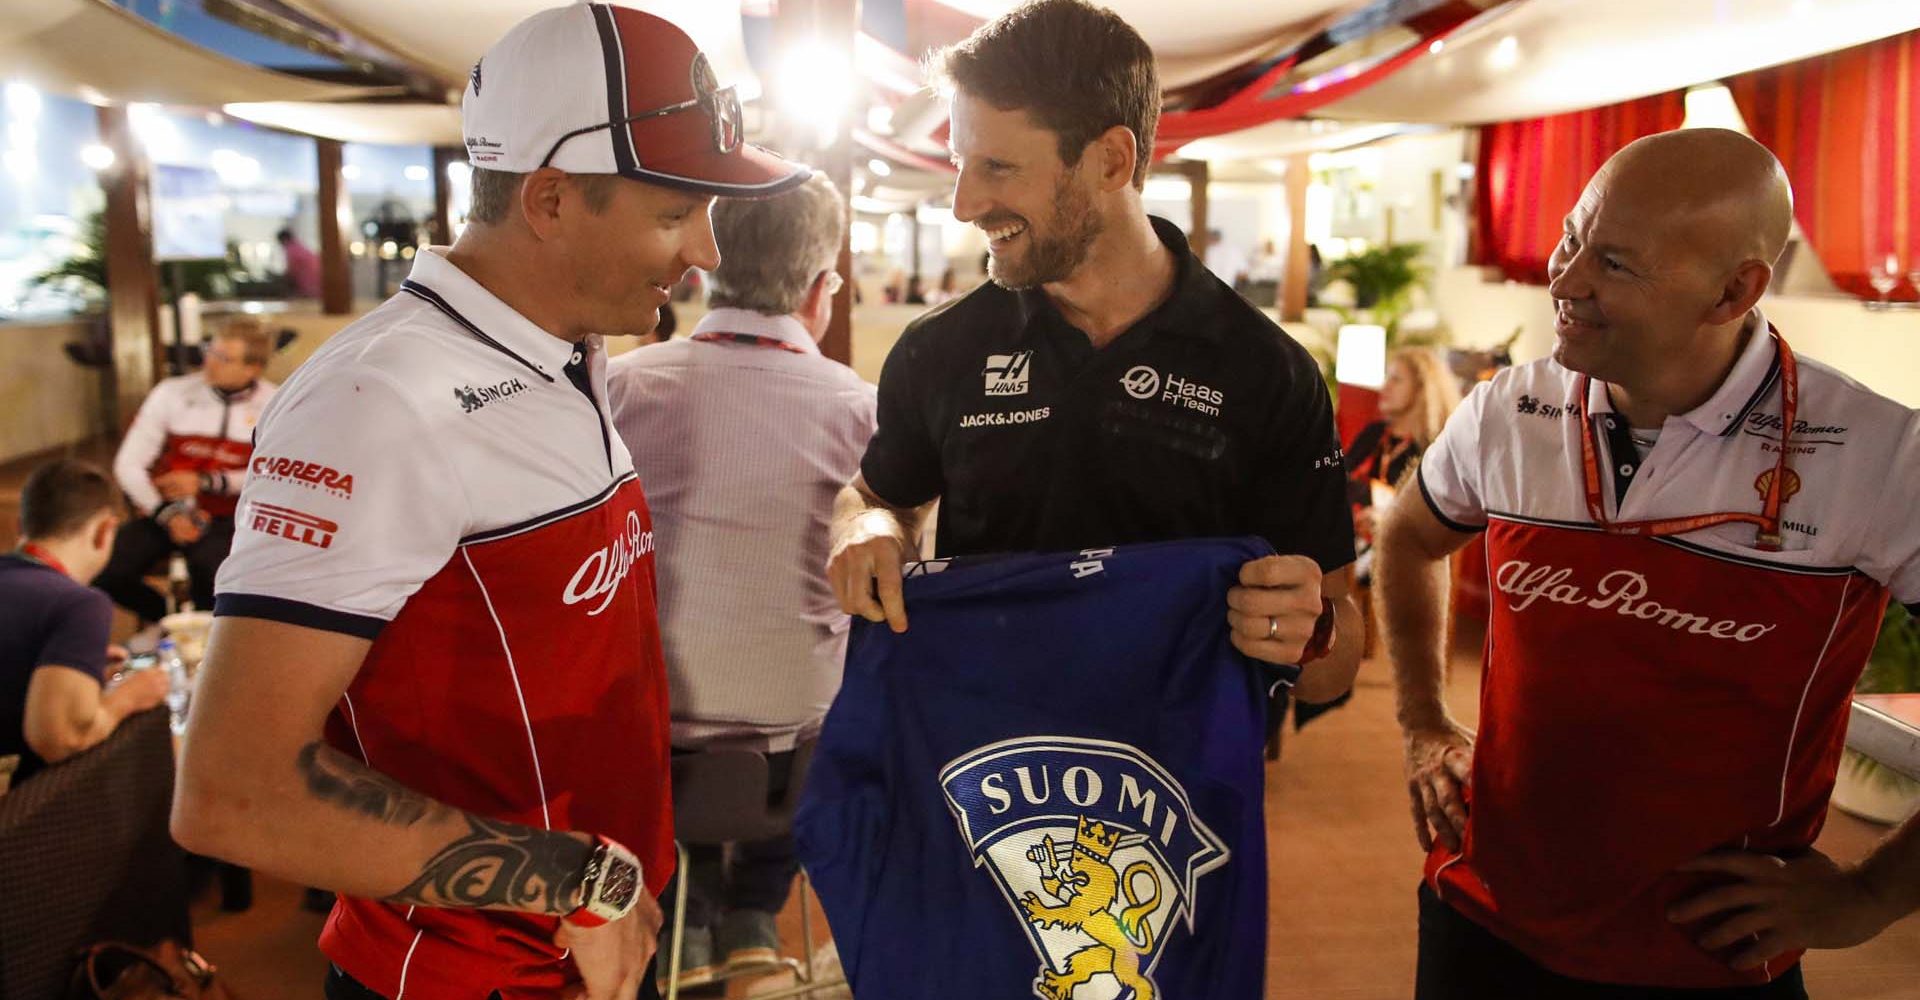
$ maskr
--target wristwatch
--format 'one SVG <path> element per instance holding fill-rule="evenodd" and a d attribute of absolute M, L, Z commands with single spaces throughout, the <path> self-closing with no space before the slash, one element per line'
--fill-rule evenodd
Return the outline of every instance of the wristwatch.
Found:
<path fill-rule="evenodd" d="M 595 836 L 595 847 L 586 864 L 581 877 L 581 903 L 562 919 L 576 927 L 587 928 L 600 926 L 626 916 L 635 905 L 643 889 L 640 865 L 635 855 L 621 844 L 602 836 Z"/>
<path fill-rule="evenodd" d="M 1321 613 L 1316 619 L 1314 630 L 1299 659 L 1298 665 L 1304 665 L 1324 657 L 1331 652 L 1335 640 L 1336 606 L 1332 599 L 1323 597 Z"/>

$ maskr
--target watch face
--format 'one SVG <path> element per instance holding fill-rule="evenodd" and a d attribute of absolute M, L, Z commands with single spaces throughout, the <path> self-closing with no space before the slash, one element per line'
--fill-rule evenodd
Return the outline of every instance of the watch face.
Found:
<path fill-rule="evenodd" d="M 601 902 L 624 911 L 634 903 L 638 889 L 638 868 L 621 858 L 609 857 L 606 864 L 606 869 L 597 894 Z"/>

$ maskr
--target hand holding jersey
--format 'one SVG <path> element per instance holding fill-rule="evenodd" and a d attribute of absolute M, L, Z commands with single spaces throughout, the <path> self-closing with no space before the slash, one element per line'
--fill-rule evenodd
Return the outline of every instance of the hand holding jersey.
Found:
<path fill-rule="evenodd" d="M 1333 701 L 1350 687 L 1360 654 L 1359 613 L 1348 596 L 1353 548 L 1339 444 L 1324 383 L 1305 350 L 1203 267 L 1176 226 L 1148 216 L 1142 196 L 1161 98 L 1152 52 L 1138 33 L 1110 12 L 1084 4 L 1040 3 L 988 25 L 942 54 L 937 72 L 950 99 L 955 219 L 978 228 L 989 240 L 989 282 L 913 322 L 894 345 L 880 379 L 878 427 L 857 479 L 839 498 L 829 574 L 844 610 L 904 631 L 908 616 L 900 598 L 899 564 L 913 557 L 920 507 L 939 498 L 938 555 L 1077 550 L 1146 541 L 1258 534 L 1285 556 L 1247 562 L 1225 612 L 1237 648 L 1267 663 L 1297 666 L 1320 636 L 1333 646 L 1293 687 L 1303 701 Z"/>
<path fill-rule="evenodd" d="M 1229 589 L 1227 618 L 1234 646 L 1252 658 L 1277 665 L 1300 665 L 1315 637 L 1333 627 L 1323 622 L 1322 573 L 1318 564 L 1303 556 L 1275 556 L 1250 561 L 1241 567 L 1237 585 Z M 913 545 L 912 534 L 904 527 L 902 512 L 861 505 L 836 518 L 838 530 L 827 573 L 844 611 L 877 623 L 885 621 L 896 634 L 907 630 L 907 615 L 901 587 L 902 566 Z M 869 497 L 862 479 L 849 492 Z"/>

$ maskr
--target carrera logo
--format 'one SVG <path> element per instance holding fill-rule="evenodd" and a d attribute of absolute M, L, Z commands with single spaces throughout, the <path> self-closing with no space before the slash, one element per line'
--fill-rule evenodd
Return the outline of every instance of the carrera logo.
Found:
<path fill-rule="evenodd" d="M 465 386 L 453 388 L 453 394 L 462 407 L 464 413 L 472 413 L 495 401 L 501 400 L 525 391 L 528 387 L 516 377 L 493 385 L 477 387 Z"/>
<path fill-rule="evenodd" d="M 351 498 L 353 487 L 353 476 L 318 463 L 282 457 L 260 456 L 254 458 L 251 464 L 251 474 L 259 478 L 294 483 L 312 489 L 323 490 L 340 498 Z"/>
<path fill-rule="evenodd" d="M 1135 365 L 1119 379 L 1123 390 L 1134 399 L 1146 400 L 1157 396 L 1163 402 L 1217 417 L 1225 395 L 1219 390 L 1176 375 L 1162 376 L 1156 369 L 1145 365 Z"/>
<path fill-rule="evenodd" d="M 1503 564 L 1495 575 L 1496 590 L 1510 598 L 1509 608 L 1516 612 L 1523 612 L 1540 600 L 1573 607 L 1584 607 L 1659 624 L 1674 630 L 1716 639 L 1750 643 L 1778 627 L 1774 624 L 1742 623 L 1727 619 L 1716 620 L 1663 605 L 1647 598 L 1649 586 L 1646 576 L 1629 570 L 1615 570 L 1602 577 L 1591 594 L 1571 580 L 1573 570 L 1515 560 Z"/>
<path fill-rule="evenodd" d="M 1032 352 L 1028 350 L 1004 355 L 988 355 L 983 373 L 985 394 L 989 396 L 1005 396 L 1026 394 L 1029 390 L 1030 365 Z"/>
<path fill-rule="evenodd" d="M 337 523 L 296 509 L 254 501 L 251 506 L 251 528 L 262 533 L 322 549 L 329 549 L 339 527 Z"/>
<path fill-rule="evenodd" d="M 654 537 L 652 531 L 643 531 L 638 513 L 628 512 L 624 533 L 615 535 L 605 547 L 590 554 L 572 576 L 563 592 L 563 604 L 570 606 L 590 601 L 598 601 L 587 614 L 597 616 L 607 608 L 636 561 L 654 551 Z"/>

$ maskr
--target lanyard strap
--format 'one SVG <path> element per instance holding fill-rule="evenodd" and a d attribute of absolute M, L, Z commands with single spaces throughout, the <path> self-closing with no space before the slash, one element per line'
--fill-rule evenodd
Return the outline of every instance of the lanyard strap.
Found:
<path fill-rule="evenodd" d="M 1790 476 L 1787 441 L 1792 433 L 1797 413 L 1797 369 L 1794 355 L 1786 342 L 1770 324 L 1768 332 L 1775 344 L 1780 366 L 1782 440 L 1774 470 L 1767 480 L 1765 497 L 1761 513 L 1726 512 L 1643 521 L 1611 521 L 1605 516 L 1598 456 L 1597 431 L 1588 419 L 1587 407 L 1590 379 L 1584 374 L 1577 381 L 1573 409 L 1580 426 L 1580 436 L 1587 508 L 1594 524 L 1612 535 L 1657 536 L 1681 534 L 1732 522 L 1752 523 L 1758 527 L 1756 547 L 1763 551 L 1777 551 L 1781 548 L 1780 515 Z"/>
<path fill-rule="evenodd" d="M 778 349 L 802 355 L 810 353 L 800 347 L 775 338 L 749 334 L 720 332 L 706 332 L 693 335 L 689 339 L 694 341 L 735 343 L 754 347 Z"/>
<path fill-rule="evenodd" d="M 67 569 L 60 561 L 44 548 L 34 543 L 24 543 L 19 548 L 20 554 L 29 559 L 63 574 L 67 574 Z"/>

